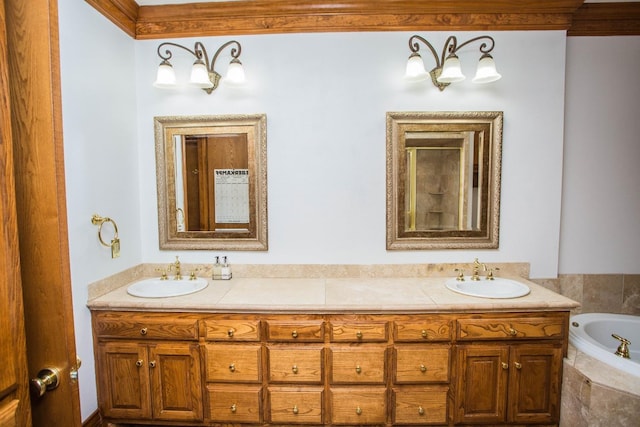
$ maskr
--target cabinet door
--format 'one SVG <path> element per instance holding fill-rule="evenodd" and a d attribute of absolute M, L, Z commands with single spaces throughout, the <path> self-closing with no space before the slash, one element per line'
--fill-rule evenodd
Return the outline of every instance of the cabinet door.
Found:
<path fill-rule="evenodd" d="M 456 423 L 498 423 L 506 420 L 506 395 L 508 383 L 509 359 L 509 347 L 502 345 L 475 345 L 457 347 L 457 377 L 455 419 Z"/>
<path fill-rule="evenodd" d="M 153 410 L 153 418 L 159 420 L 203 420 L 202 394 L 199 351 L 196 344 L 179 344 L 163 344 L 151 345 L 149 351 L 149 363 L 151 375 L 151 383 Z"/>
<path fill-rule="evenodd" d="M 509 373 L 510 377 L 509 384 L 509 417 L 510 421 L 523 424 L 534 423 L 556 423 L 560 414 L 558 406 L 561 381 L 562 348 L 558 345 L 548 345 L 527 345 L 513 346 L 511 350 Z"/>
<path fill-rule="evenodd" d="M 97 351 L 98 393 L 101 410 L 104 416 L 110 418 L 149 419 L 151 415 L 150 393 L 149 386 L 149 363 L 146 346 L 136 343 L 107 342 L 99 344 Z"/>

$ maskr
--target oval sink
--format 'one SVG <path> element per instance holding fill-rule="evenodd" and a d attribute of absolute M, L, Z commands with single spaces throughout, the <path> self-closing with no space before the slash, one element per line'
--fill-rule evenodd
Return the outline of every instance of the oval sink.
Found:
<path fill-rule="evenodd" d="M 194 280 L 185 279 L 181 280 L 162 280 L 158 278 L 140 280 L 127 288 L 127 293 L 136 297 L 151 298 L 171 297 L 185 295 L 200 291 L 208 286 L 208 280 L 202 278 L 198 278 Z"/>
<path fill-rule="evenodd" d="M 503 278 L 496 278 L 493 280 L 487 280 L 483 279 L 479 281 L 472 281 L 469 277 L 465 277 L 465 281 L 459 281 L 456 279 L 449 279 L 445 284 L 447 288 L 455 292 L 466 295 L 483 298 L 515 298 L 524 296 L 530 293 L 530 288 L 525 284 L 514 280 Z"/>

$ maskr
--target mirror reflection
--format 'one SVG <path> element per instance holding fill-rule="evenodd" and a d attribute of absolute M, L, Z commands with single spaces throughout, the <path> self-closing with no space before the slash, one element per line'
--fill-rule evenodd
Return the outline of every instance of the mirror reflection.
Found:
<path fill-rule="evenodd" d="M 267 250 L 266 199 L 266 117 L 262 115 L 244 116 L 159 117 L 155 118 L 156 132 L 156 150 L 158 181 L 159 231 L 161 248 L 182 249 L 220 249 Z"/>
<path fill-rule="evenodd" d="M 498 246 L 499 188 L 502 124 L 502 112 L 478 112 L 440 113 L 404 112 L 406 113 L 387 113 L 387 249 L 474 248 L 494 248 Z"/>

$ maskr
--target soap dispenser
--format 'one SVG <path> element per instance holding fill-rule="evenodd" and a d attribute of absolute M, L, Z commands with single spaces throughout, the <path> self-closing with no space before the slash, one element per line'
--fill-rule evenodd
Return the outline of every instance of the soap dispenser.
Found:
<path fill-rule="evenodd" d="M 221 279 L 225 280 L 229 280 L 233 277 L 232 276 L 231 268 L 227 260 L 227 259 L 226 255 L 225 257 L 224 255 L 221 270 Z"/>
<path fill-rule="evenodd" d="M 221 279 L 221 269 L 222 267 L 220 263 L 219 256 L 215 256 L 215 263 L 212 268 L 212 278 L 213 280 L 217 280 Z"/>

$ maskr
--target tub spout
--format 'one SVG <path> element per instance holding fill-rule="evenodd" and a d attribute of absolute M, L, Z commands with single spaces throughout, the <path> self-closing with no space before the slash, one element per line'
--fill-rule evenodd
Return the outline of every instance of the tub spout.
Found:
<path fill-rule="evenodd" d="M 610 335 L 621 342 L 615 353 L 617 356 L 628 359 L 630 358 L 628 346 L 631 342 L 625 338 L 615 334 Z"/>

